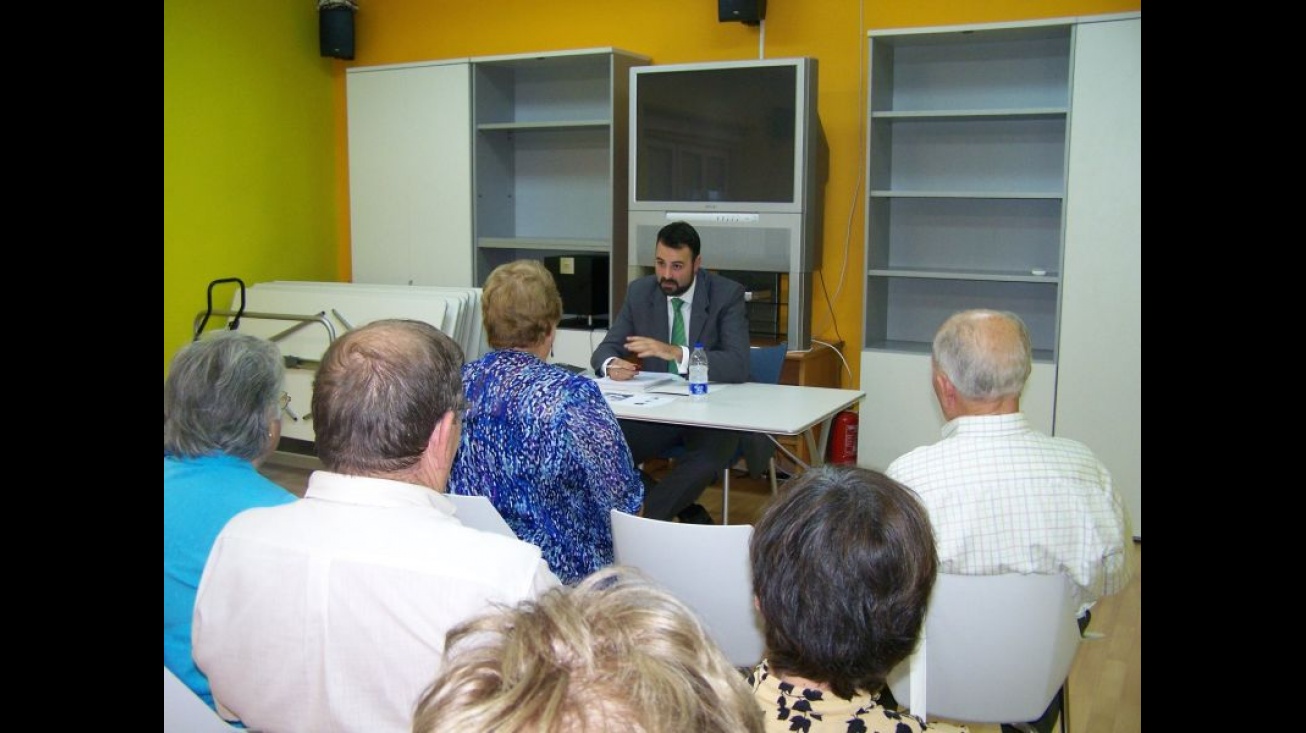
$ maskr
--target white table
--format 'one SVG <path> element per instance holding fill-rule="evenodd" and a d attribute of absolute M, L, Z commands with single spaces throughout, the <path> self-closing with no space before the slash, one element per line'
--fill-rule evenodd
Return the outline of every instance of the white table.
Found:
<path fill-rule="evenodd" d="M 823 463 L 831 419 L 838 413 L 864 398 L 865 392 L 858 390 L 757 383 L 738 383 L 710 393 L 706 402 L 695 402 L 686 396 L 679 396 L 664 404 L 645 406 L 634 406 L 621 402 L 609 402 L 617 418 L 699 427 L 717 428 L 768 434 L 805 435 L 813 464 Z M 817 424 L 823 427 L 818 438 L 812 433 Z"/>

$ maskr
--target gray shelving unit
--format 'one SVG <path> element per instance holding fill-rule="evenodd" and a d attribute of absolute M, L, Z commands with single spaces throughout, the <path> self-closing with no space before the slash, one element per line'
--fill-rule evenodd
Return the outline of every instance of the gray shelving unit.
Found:
<path fill-rule="evenodd" d="M 951 312 L 975 306 L 1017 311 L 1030 328 L 1038 360 L 1054 361 L 1061 263 L 1072 38 L 1071 24 L 870 33 L 870 71 L 865 349 L 927 353 L 936 328 Z"/>
<path fill-rule="evenodd" d="M 594 254 L 610 256 L 610 300 L 613 305 L 623 302 L 626 284 L 627 230 L 628 102 L 629 68 L 650 63 L 650 58 L 614 48 L 472 58 L 472 76 L 475 283 L 482 284 L 492 268 L 515 259 Z"/>

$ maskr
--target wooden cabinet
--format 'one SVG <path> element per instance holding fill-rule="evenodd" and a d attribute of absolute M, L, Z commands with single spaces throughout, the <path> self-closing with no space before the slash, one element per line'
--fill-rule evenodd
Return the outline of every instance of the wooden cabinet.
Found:
<path fill-rule="evenodd" d="M 837 388 L 841 387 L 841 375 L 844 363 L 839 352 L 845 342 L 837 341 L 830 345 L 814 342 L 810 349 L 801 351 L 792 350 L 787 353 L 780 380 L 781 384 Z"/>

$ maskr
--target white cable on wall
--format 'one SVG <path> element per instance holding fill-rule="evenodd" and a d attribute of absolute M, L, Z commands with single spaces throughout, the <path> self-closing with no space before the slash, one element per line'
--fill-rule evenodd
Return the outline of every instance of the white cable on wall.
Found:
<path fill-rule="evenodd" d="M 859 3 L 859 31 L 862 35 L 859 39 L 859 109 L 858 114 L 859 158 L 858 171 L 845 230 L 845 243 L 839 280 L 832 300 L 837 301 L 844 285 L 850 246 L 851 230 L 863 180 L 865 163 L 866 127 L 865 117 L 867 106 L 866 96 L 867 86 L 865 77 L 866 69 L 866 42 L 864 24 L 864 0 Z"/>

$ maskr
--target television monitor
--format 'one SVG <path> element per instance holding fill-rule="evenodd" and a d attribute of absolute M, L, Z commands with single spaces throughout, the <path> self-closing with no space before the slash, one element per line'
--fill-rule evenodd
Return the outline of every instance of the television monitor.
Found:
<path fill-rule="evenodd" d="M 641 66 L 631 69 L 631 211 L 673 210 L 687 212 L 802 213 L 811 187 L 820 127 L 816 117 L 816 59 L 807 58 Z"/>

